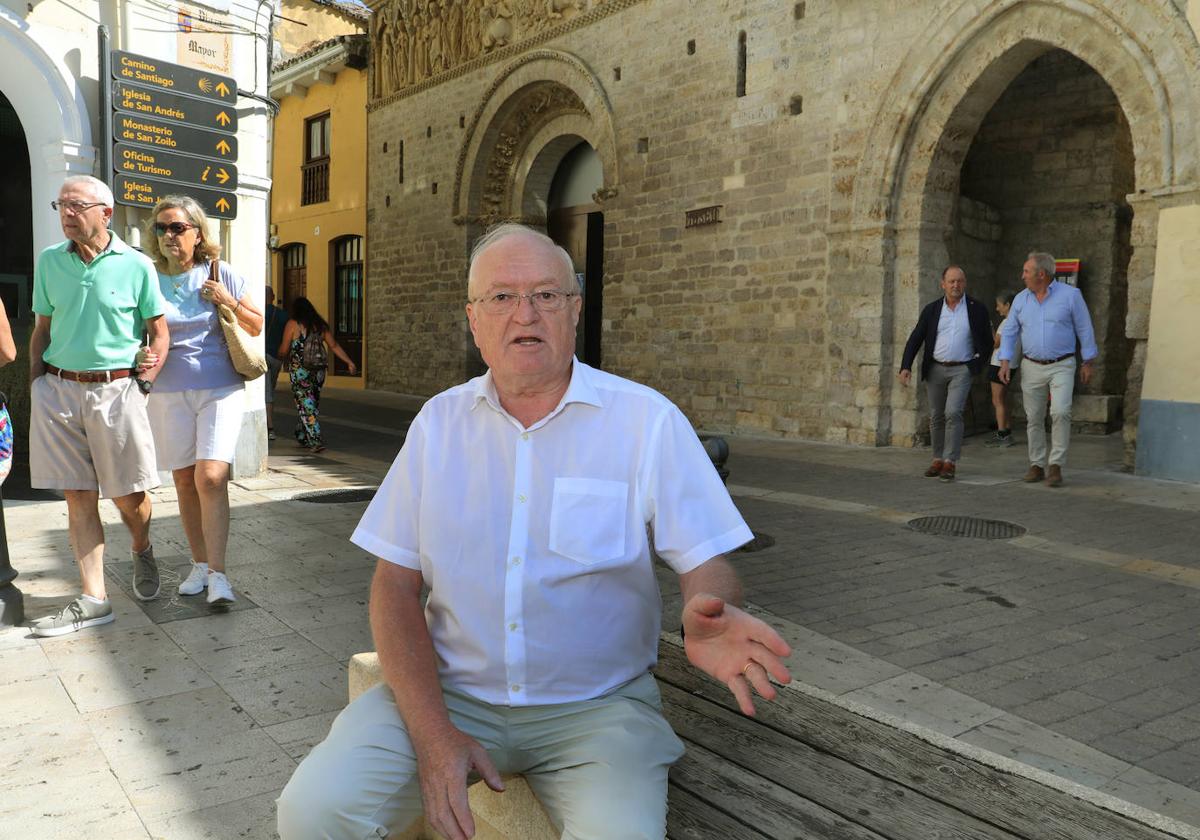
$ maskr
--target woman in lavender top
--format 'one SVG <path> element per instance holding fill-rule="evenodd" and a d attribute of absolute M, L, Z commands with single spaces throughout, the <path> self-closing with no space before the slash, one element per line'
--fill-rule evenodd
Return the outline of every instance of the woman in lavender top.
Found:
<path fill-rule="evenodd" d="M 226 607 L 236 599 L 226 574 L 225 557 L 229 528 L 228 480 L 244 412 L 244 381 L 233 367 L 216 312 L 217 304 L 229 305 L 242 328 L 255 337 L 262 331 L 262 313 L 249 296 L 244 279 L 224 263 L 219 263 L 218 283 L 210 280 L 210 263 L 218 257 L 221 247 L 209 238 L 206 214 L 196 201 L 186 196 L 166 196 L 154 206 L 145 249 L 158 269 L 171 343 L 147 406 L 160 470 L 171 471 L 176 487 L 181 520 L 192 554 L 192 569 L 179 588 L 180 595 L 196 595 L 208 589 L 207 603 Z M 148 355 L 144 363 L 154 365 L 158 360 Z"/>

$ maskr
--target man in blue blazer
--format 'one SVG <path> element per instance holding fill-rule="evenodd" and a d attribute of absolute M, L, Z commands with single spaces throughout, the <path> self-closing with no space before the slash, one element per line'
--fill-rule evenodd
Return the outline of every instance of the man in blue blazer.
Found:
<path fill-rule="evenodd" d="M 948 482 L 954 479 L 963 437 L 962 413 L 970 388 L 972 376 L 979 371 L 990 357 L 993 341 L 987 307 L 981 302 L 966 295 L 966 276 L 962 268 L 952 264 L 944 268 L 940 285 L 945 295 L 925 306 L 906 344 L 898 377 L 905 387 L 911 382 L 911 370 L 918 348 L 924 345 L 921 375 L 926 384 L 931 415 L 930 424 L 933 462 L 923 475 Z"/>

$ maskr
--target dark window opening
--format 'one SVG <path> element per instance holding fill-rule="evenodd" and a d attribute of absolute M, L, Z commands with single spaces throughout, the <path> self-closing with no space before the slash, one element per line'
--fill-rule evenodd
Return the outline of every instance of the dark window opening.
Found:
<path fill-rule="evenodd" d="M 349 236 L 334 241 L 334 285 L 333 322 L 334 338 L 355 363 L 357 371 L 354 375 L 361 376 L 362 347 L 363 331 L 362 327 L 364 286 L 362 236 Z M 350 375 L 348 367 L 339 359 L 335 358 L 333 374 L 338 375 Z"/>
<path fill-rule="evenodd" d="M 736 90 L 736 97 L 744 97 L 746 94 L 747 49 L 747 39 L 746 34 L 743 30 L 738 36 Z"/>

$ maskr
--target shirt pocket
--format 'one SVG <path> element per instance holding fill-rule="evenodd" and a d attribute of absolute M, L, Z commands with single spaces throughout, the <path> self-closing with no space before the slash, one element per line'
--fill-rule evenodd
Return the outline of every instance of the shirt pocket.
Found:
<path fill-rule="evenodd" d="M 628 483 L 618 481 L 579 478 L 555 478 L 550 523 L 549 548 L 585 566 L 589 566 L 619 558 L 625 553 L 625 535 L 628 505 Z"/>

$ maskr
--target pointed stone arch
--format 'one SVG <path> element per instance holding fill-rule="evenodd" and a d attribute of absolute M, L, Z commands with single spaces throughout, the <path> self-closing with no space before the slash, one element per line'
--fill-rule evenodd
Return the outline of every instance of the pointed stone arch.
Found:
<path fill-rule="evenodd" d="M 898 69 L 867 132 L 860 161 L 843 161 L 835 176 L 834 219 L 841 222 L 831 230 L 830 273 L 849 272 L 881 297 L 883 317 L 871 325 L 853 325 L 852 308 L 831 304 L 830 320 L 864 333 L 873 328 L 880 342 L 879 401 L 876 427 L 867 430 L 877 444 L 910 442 L 917 428 L 915 391 L 896 387 L 893 371 L 920 302 L 920 287 L 946 263 L 954 195 L 962 162 L 983 119 L 1004 90 L 1031 61 L 1054 49 L 1065 50 L 1092 66 L 1111 88 L 1128 120 L 1135 158 L 1135 187 L 1134 257 L 1129 266 L 1129 297 L 1150 300 L 1156 236 L 1154 195 L 1192 188 L 1198 178 L 1198 123 L 1200 104 L 1188 72 L 1200 65 L 1200 50 L 1184 16 L 1170 0 L 1108 8 L 1091 0 L 1046 0 L 1039 2 L 970 0 L 947 4 L 928 40 L 914 47 Z M 1126 335 L 1145 344 L 1148 306 L 1130 306 Z M 1141 370 L 1130 370 L 1127 410 L 1135 410 Z M 1144 353 L 1134 353 L 1134 368 L 1144 360 Z"/>
<path fill-rule="evenodd" d="M 533 194 L 545 185 L 566 152 L 580 140 L 590 143 L 602 160 L 605 181 L 600 200 L 615 196 L 620 179 L 611 107 L 604 89 L 586 66 L 574 56 L 556 50 L 537 50 L 525 54 L 507 67 L 489 88 L 471 122 L 459 158 L 454 195 L 455 221 L 478 228 L 502 219 L 518 219 L 531 224 L 545 225 L 544 208 L 540 209 Z"/>

